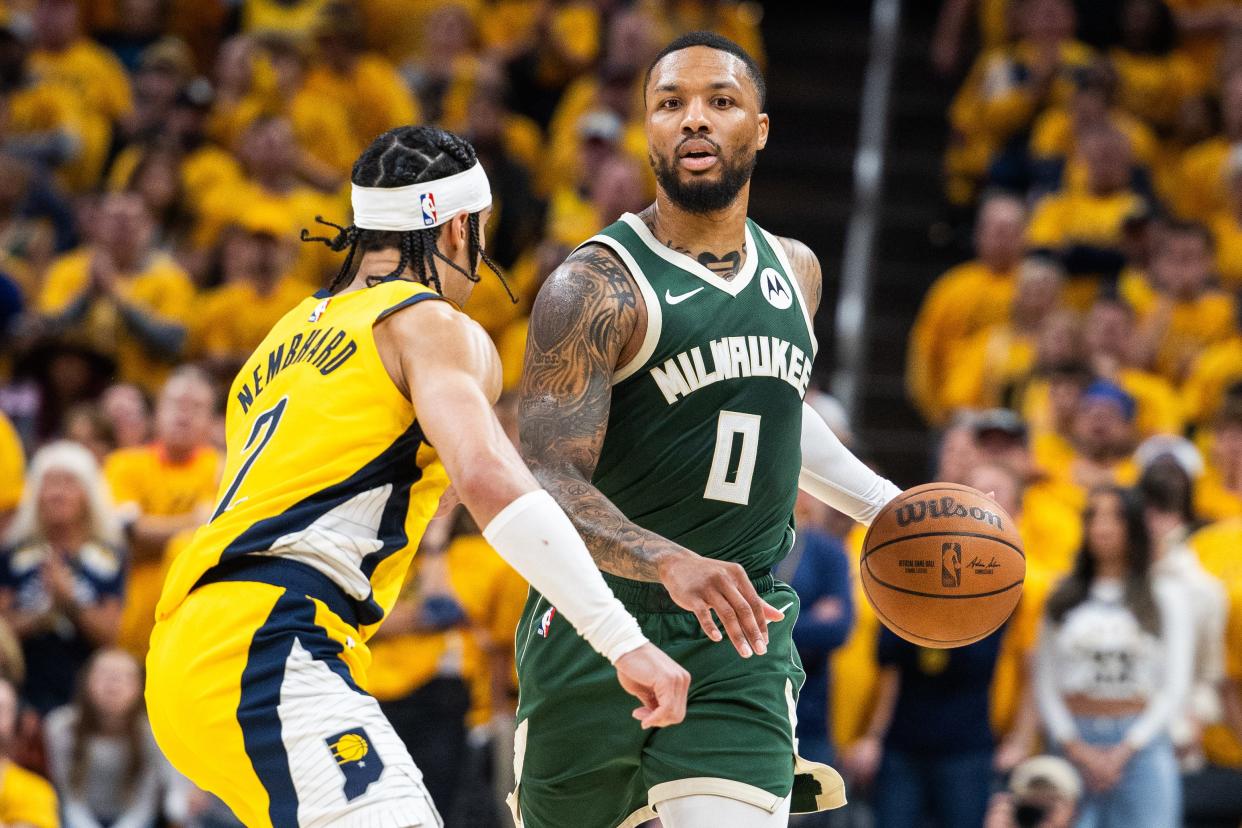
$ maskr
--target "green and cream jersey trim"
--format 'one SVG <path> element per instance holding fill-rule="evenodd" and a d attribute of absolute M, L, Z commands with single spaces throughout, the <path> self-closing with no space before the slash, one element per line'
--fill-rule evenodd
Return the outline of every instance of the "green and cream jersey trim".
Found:
<path fill-rule="evenodd" d="M 595 484 L 634 522 L 706 556 L 737 561 L 754 574 L 764 574 L 792 545 L 792 515 L 801 460 L 801 410 L 817 348 L 811 315 L 783 248 L 775 237 L 746 220 L 746 259 L 734 279 L 723 279 L 690 257 L 659 242 L 639 217 L 629 213 L 584 244 L 605 245 L 619 257 L 636 283 L 646 305 L 647 329 L 636 355 L 615 371 L 608 431 L 594 478 Z"/>

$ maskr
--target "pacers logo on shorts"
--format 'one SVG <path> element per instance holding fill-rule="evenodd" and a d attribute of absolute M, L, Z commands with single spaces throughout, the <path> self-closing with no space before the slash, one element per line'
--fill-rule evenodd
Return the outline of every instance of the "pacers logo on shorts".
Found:
<path fill-rule="evenodd" d="M 420 203 L 424 225 L 429 227 L 434 226 L 437 220 L 437 212 L 433 193 L 420 194 Z"/>
<path fill-rule="evenodd" d="M 379 779 L 384 768 L 383 762 L 373 749 L 368 736 L 364 728 L 359 727 L 344 731 L 328 738 L 325 741 L 344 778 L 344 793 L 347 801 L 351 801 L 363 795 L 372 783 Z"/>
<path fill-rule="evenodd" d="M 942 544 L 942 566 L 941 570 L 943 587 L 959 587 L 961 583 L 961 568 L 962 552 L 960 543 L 951 542 Z"/>

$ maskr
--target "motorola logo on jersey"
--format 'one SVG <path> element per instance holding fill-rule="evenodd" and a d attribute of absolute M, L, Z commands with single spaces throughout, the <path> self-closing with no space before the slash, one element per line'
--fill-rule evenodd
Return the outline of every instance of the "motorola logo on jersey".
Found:
<path fill-rule="evenodd" d="M 768 267 L 760 273 L 760 289 L 765 299 L 774 307 L 779 310 L 789 309 L 793 301 L 793 296 L 789 285 L 784 276 L 774 268 Z"/>
<path fill-rule="evenodd" d="M 437 220 L 437 212 L 435 202 L 434 193 L 426 193 L 420 195 L 420 203 L 424 225 L 429 227 L 434 226 Z"/>

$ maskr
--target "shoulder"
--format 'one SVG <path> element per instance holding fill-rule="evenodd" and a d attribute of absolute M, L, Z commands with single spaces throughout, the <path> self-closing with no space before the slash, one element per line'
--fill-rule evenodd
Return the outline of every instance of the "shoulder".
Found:
<path fill-rule="evenodd" d="M 540 338 L 540 344 L 550 344 L 561 339 L 581 319 L 608 316 L 613 324 L 622 323 L 622 333 L 628 334 L 633 329 L 633 321 L 642 301 L 637 284 L 619 255 L 604 243 L 588 243 L 574 251 L 547 279 L 538 294 L 532 313 L 531 332 Z"/>
<path fill-rule="evenodd" d="M 601 286 L 615 289 L 620 286 L 628 286 L 632 296 L 635 283 L 625 264 L 612 248 L 600 242 L 588 242 L 572 252 L 560 266 L 555 269 L 545 282 L 539 295 L 587 295 L 597 292 Z"/>
<path fill-rule="evenodd" d="M 500 362 L 494 345 L 483 327 L 446 300 L 420 301 L 418 297 L 432 294 L 418 294 L 381 317 L 374 326 L 376 341 L 386 365 L 400 365 L 404 381 L 397 384 L 408 395 L 410 382 L 414 374 L 426 375 L 428 368 L 452 368 L 466 371 L 477 376 L 488 388 L 499 383 Z"/>
<path fill-rule="evenodd" d="M 791 275 L 799 281 L 804 296 L 809 306 L 808 310 L 813 314 L 818 309 L 822 293 L 822 272 L 819 259 L 809 246 L 798 240 L 786 237 L 772 236 L 784 253 L 793 272 Z"/>

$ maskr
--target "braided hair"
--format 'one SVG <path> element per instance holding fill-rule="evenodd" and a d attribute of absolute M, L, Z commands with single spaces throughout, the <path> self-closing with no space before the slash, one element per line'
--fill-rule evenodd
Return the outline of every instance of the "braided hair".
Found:
<path fill-rule="evenodd" d="M 368 286 L 400 276 L 408 267 L 412 269 L 416 280 L 443 293 L 437 260 L 460 273 L 473 282 L 479 282 L 478 265 L 480 259 L 497 274 L 512 302 L 517 302 L 500 268 L 480 245 L 480 213 L 470 213 L 467 222 L 468 272 L 448 258 L 437 247 L 441 226 L 403 231 L 385 231 L 341 226 L 317 216 L 315 221 L 338 230 L 335 237 L 312 236 L 305 228 L 301 232 L 302 241 L 322 242 L 337 252 L 348 251 L 344 262 L 328 288 L 333 294 L 348 284 L 354 275 L 356 254 L 395 248 L 401 255 L 395 270 L 383 276 L 367 276 Z M 354 163 L 351 176 L 352 184 L 366 187 L 395 188 L 444 178 L 470 169 L 477 161 L 475 149 L 466 139 L 435 126 L 401 126 L 378 136 Z"/>

